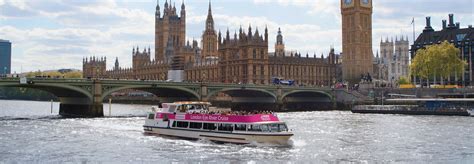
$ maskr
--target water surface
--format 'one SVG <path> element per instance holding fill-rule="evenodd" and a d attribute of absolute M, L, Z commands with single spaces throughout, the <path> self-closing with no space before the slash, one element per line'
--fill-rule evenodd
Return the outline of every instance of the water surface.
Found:
<path fill-rule="evenodd" d="M 410 163 L 474 163 L 474 117 L 448 116 L 417 116 L 395 115 L 357 114 L 345 111 L 311 112 L 278 113 L 279 117 L 286 122 L 296 135 L 291 140 L 291 146 L 218 144 L 206 141 L 191 141 L 144 135 L 142 127 L 145 114 L 149 109 L 149 105 L 128 105 L 112 104 L 112 117 L 98 118 L 69 118 L 65 119 L 57 116 L 59 104 L 53 102 L 53 113 L 51 113 L 51 102 L 17 101 L 10 101 L 0 100 L 0 163 L 21 163 L 106 162 L 152 162 L 167 163 L 176 162 L 195 163 L 199 162 L 210 163 L 322 163 L 329 162 Z M 104 113 L 108 115 L 108 104 L 104 108 Z"/>

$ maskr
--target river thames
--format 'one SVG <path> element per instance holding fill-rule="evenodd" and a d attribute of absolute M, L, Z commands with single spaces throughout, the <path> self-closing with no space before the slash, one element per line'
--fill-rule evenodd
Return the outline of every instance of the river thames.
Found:
<path fill-rule="evenodd" d="M 339 162 L 346 163 L 350 162 L 375 163 L 474 163 L 474 117 L 448 116 L 418 116 L 396 115 L 356 114 L 346 111 L 305 112 L 278 113 L 279 118 L 288 123 L 288 127 L 296 134 L 291 138 L 291 146 L 218 144 L 206 141 L 191 141 L 144 135 L 142 127 L 145 114 L 151 107 L 147 105 L 130 105 L 112 104 L 112 116 L 101 118 L 62 118 L 57 116 L 59 103 L 53 103 L 53 114 L 50 113 L 51 103 L 47 102 L 0 100 L 0 163 L 56 163 L 71 162 L 75 163 L 120 162 L 133 163 L 137 162 L 146 163 L 156 162 L 161 163 L 183 162 L 188 163 L 326 163 Z M 108 115 L 109 106 L 104 104 L 104 114 Z"/>

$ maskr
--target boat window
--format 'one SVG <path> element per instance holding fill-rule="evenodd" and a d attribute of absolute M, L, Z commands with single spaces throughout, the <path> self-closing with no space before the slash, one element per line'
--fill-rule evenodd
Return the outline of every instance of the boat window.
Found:
<path fill-rule="evenodd" d="M 197 110 L 201 110 L 202 109 L 201 105 L 195 105 L 195 109 Z"/>
<path fill-rule="evenodd" d="M 186 105 L 186 108 L 189 110 L 194 110 L 195 108 L 195 106 L 193 105 Z"/>
<path fill-rule="evenodd" d="M 260 125 L 256 124 L 258 125 L 249 125 L 248 131 L 261 131 Z"/>
<path fill-rule="evenodd" d="M 261 126 L 262 131 L 267 132 L 269 131 L 269 129 L 268 125 L 264 124 L 262 125 Z"/>
<path fill-rule="evenodd" d="M 216 124 L 212 123 L 204 123 L 203 125 L 203 129 L 212 130 L 216 130 L 217 127 Z"/>
<path fill-rule="evenodd" d="M 181 105 L 178 107 L 178 111 L 181 112 L 186 112 L 186 109 L 184 105 Z"/>
<path fill-rule="evenodd" d="M 233 127 L 232 124 L 219 124 L 218 129 L 220 131 L 233 131 Z"/>
<path fill-rule="evenodd" d="M 188 128 L 189 122 L 177 121 L 176 126 L 182 128 Z"/>
<path fill-rule="evenodd" d="M 152 114 L 150 114 L 148 115 L 148 119 L 154 119 L 155 115 L 153 112 Z"/>
<path fill-rule="evenodd" d="M 244 124 L 235 124 L 235 130 L 238 131 L 246 131 L 246 125 Z"/>
<path fill-rule="evenodd" d="M 190 127 L 189 128 L 197 129 L 201 129 L 202 127 L 202 123 L 200 122 L 190 122 Z"/>
<path fill-rule="evenodd" d="M 284 124 L 279 124 L 279 130 L 282 131 L 288 131 L 287 126 Z"/>
<path fill-rule="evenodd" d="M 172 127 L 176 127 L 176 121 L 173 121 Z"/>
<path fill-rule="evenodd" d="M 279 125 L 277 124 L 269 124 L 270 131 L 275 132 L 280 132 L 279 127 Z"/>
<path fill-rule="evenodd" d="M 169 105 L 169 110 L 170 112 L 174 112 L 176 109 L 176 105 Z"/>

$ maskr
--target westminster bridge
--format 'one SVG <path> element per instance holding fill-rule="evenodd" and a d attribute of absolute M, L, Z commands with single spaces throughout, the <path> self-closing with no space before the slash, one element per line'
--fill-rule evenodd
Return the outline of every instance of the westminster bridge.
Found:
<path fill-rule="evenodd" d="M 105 98 L 115 92 L 131 89 L 145 91 L 154 94 L 165 102 L 196 100 L 208 101 L 219 93 L 223 93 L 230 96 L 233 104 L 240 104 L 248 109 L 254 109 L 251 104 L 266 104 L 281 109 L 290 104 L 298 104 L 309 103 L 328 106 L 332 108 L 336 108 L 336 98 L 340 99 L 348 96 L 338 96 L 337 91 L 330 88 L 318 87 L 267 85 L 239 84 L 205 83 L 196 83 L 153 81 L 129 80 L 95 79 L 72 79 L 50 78 L 29 78 L 22 81 L 18 78 L 8 78 L 4 79 L 0 79 L 0 87 L 14 87 L 29 88 L 41 90 L 48 92 L 58 97 L 60 101 L 60 115 L 69 116 L 103 117 L 103 102 Z M 343 94 L 345 94 L 344 90 L 338 90 Z"/>

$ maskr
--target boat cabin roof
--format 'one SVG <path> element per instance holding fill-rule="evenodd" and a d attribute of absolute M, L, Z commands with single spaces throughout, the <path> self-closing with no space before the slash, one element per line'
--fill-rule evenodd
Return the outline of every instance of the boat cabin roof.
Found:
<path fill-rule="evenodd" d="M 208 102 L 198 102 L 186 101 L 182 101 L 180 102 L 168 103 L 164 103 L 162 104 L 163 108 L 168 110 L 168 112 L 181 112 L 183 113 L 188 112 L 201 111 L 205 111 L 209 110 L 209 106 L 212 105 Z"/>
<path fill-rule="evenodd" d="M 439 101 L 446 102 L 474 102 L 474 98 L 412 98 L 408 99 L 386 99 L 386 101 L 401 102 L 414 102 L 412 101 L 419 102 L 434 102 L 432 101 L 439 102 Z"/>
<path fill-rule="evenodd" d="M 196 101 L 180 101 L 178 102 L 174 102 L 174 104 L 180 105 L 184 104 L 188 104 L 192 105 L 197 104 L 206 105 L 210 105 L 212 104 L 208 102 Z"/>

